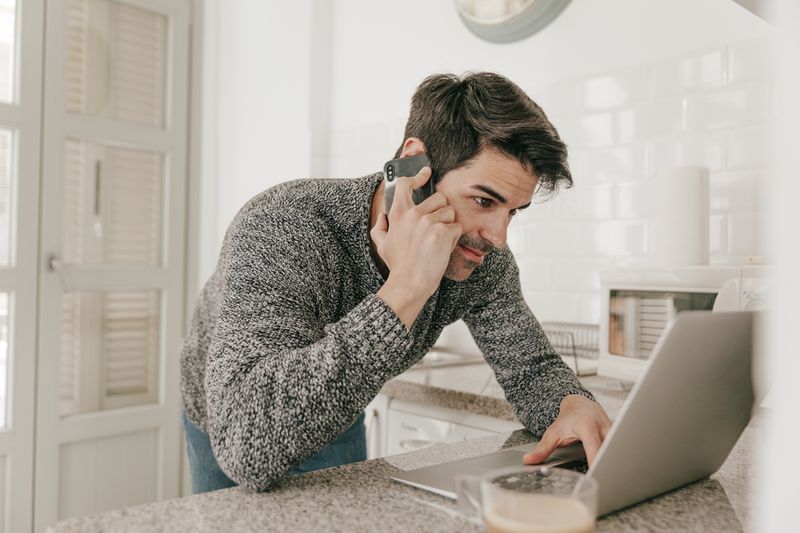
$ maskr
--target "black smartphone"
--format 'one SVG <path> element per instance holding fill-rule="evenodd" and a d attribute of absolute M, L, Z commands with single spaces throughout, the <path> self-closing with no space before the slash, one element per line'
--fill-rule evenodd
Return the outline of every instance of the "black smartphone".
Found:
<path fill-rule="evenodd" d="M 389 213 L 392 204 L 396 182 L 398 177 L 413 177 L 425 166 L 432 166 L 429 158 L 424 154 L 391 160 L 384 165 L 384 192 L 386 212 Z M 435 192 L 435 181 L 433 175 L 421 188 L 413 192 L 412 197 L 415 204 L 419 204 Z"/>

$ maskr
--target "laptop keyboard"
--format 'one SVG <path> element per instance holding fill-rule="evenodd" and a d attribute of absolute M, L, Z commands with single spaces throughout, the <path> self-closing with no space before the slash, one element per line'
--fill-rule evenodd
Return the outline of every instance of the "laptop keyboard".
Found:
<path fill-rule="evenodd" d="M 557 465 L 557 468 L 561 468 L 578 472 L 583 473 L 587 473 L 589 466 L 586 458 L 581 458 L 570 462 L 559 465 Z"/>

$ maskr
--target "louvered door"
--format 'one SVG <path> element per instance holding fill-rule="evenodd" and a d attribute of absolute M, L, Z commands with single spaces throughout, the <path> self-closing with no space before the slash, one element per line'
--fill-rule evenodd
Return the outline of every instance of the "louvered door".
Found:
<path fill-rule="evenodd" d="M 188 79 L 189 0 L 49 0 L 46 5 L 47 44 L 44 131 L 40 345 L 35 528 L 40 531 L 57 520 L 178 495 L 181 456 L 178 358 L 183 317 Z"/>

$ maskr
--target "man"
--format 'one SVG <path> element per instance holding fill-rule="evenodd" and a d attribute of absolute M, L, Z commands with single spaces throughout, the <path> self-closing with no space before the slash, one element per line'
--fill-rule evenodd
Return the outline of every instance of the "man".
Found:
<path fill-rule="evenodd" d="M 362 412 L 387 380 L 407 370 L 431 348 L 446 325 L 463 318 L 524 426 L 543 439 L 524 460 L 529 463 L 541 462 L 557 447 L 581 440 L 591 463 L 610 425 L 607 415 L 554 352 L 521 295 L 518 268 L 506 244 L 507 228 L 517 211 L 529 207 L 537 187 L 547 193 L 572 184 L 565 146 L 541 109 L 513 83 L 497 74 L 479 73 L 465 76 L 437 75 L 425 79 L 414 94 L 404 139 L 396 158 L 426 153 L 432 162 L 415 177 L 398 179 L 389 215 L 385 211 L 381 175 L 352 179 L 295 181 L 276 186 L 251 199 L 236 216 L 225 237 L 217 268 L 200 295 L 182 357 L 182 390 L 194 492 L 239 484 L 264 491 L 284 476 L 366 458 Z M 435 175 L 436 193 L 415 206 L 412 193 Z"/>

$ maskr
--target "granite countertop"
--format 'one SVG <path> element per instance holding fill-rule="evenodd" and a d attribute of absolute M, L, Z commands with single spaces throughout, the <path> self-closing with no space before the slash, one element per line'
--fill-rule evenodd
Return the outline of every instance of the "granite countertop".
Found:
<path fill-rule="evenodd" d="M 234 531 L 241 532 L 282 531 L 399 531 L 461 532 L 484 531 L 480 521 L 461 514 L 452 500 L 392 481 L 390 477 L 396 472 L 486 453 L 532 441 L 531 434 L 521 430 L 453 444 L 441 445 L 410 453 L 382 458 L 311 473 L 287 479 L 271 492 L 257 493 L 238 487 L 112 511 L 89 517 L 65 520 L 55 525 L 50 531 L 61 533 L 103 531 L 165 532 L 170 531 Z M 750 465 L 747 459 L 753 430 L 747 429 L 732 456 L 736 461 L 710 477 L 652 500 L 602 518 L 598 521 L 597 531 L 627 532 L 632 531 L 744 531 L 746 502 L 741 491 L 745 484 L 740 474 Z"/>
<path fill-rule="evenodd" d="M 397 472 L 487 453 L 535 440 L 530 433 L 520 430 L 457 443 L 440 445 L 406 454 L 396 455 L 311 473 L 287 479 L 269 493 L 255 493 L 238 487 L 112 511 L 89 517 L 65 520 L 55 525 L 52 531 L 61 533 L 95 531 L 258 531 L 428 531 L 455 532 L 484 531 L 478 520 L 461 514 L 452 500 L 392 481 L 391 476 Z M 755 422 L 747 428 L 722 468 L 709 478 L 600 519 L 597 525 L 597 531 L 743 531 L 748 523 L 752 480 L 750 462 L 751 452 L 761 435 Z M 488 366 L 483 363 L 441 368 L 415 368 L 387 383 L 382 392 L 390 396 L 512 420 L 514 416 Z M 581 380 L 614 419 L 630 390 L 627 384 L 593 376 Z"/>
<path fill-rule="evenodd" d="M 424 359 L 422 364 L 416 366 L 386 383 L 380 392 L 390 397 L 429 405 L 433 405 L 511 421 L 517 421 L 511 406 L 505 399 L 504 392 L 496 380 L 492 369 L 480 358 L 456 359 L 459 363 L 448 365 L 447 360 L 439 357 L 437 353 L 433 352 Z M 631 389 L 632 383 L 596 376 L 587 376 L 579 378 L 583 385 L 594 394 L 596 398 L 613 419 L 618 413 Z M 433 363 L 425 363 L 430 355 L 434 356 Z"/>

